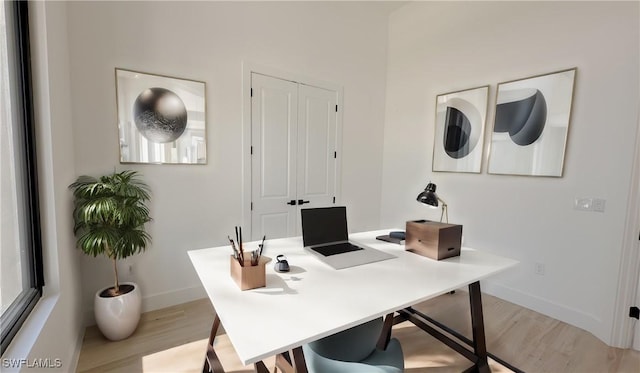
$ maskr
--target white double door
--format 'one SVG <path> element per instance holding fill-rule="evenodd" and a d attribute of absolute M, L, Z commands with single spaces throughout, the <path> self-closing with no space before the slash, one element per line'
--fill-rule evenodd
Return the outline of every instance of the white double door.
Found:
<path fill-rule="evenodd" d="M 252 72 L 251 79 L 252 94 L 251 121 L 252 212 L 252 239 L 257 240 L 266 235 L 268 239 L 301 235 L 300 210 L 304 208 L 330 206 L 335 204 L 337 152 L 339 138 L 337 122 L 337 92 L 330 90 L 259 74 Z"/>

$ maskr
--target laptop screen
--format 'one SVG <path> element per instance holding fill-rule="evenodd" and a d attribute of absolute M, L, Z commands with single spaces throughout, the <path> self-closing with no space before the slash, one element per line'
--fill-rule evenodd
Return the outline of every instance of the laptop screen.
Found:
<path fill-rule="evenodd" d="M 346 207 L 332 207 L 322 208 L 302 209 L 301 214 L 303 238 L 304 247 L 315 245 L 340 241 L 348 241 L 348 235 L 346 213 Z"/>

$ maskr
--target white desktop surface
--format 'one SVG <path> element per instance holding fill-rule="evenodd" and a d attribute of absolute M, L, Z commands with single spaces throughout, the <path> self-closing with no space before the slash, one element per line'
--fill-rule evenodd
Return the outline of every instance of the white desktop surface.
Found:
<path fill-rule="evenodd" d="M 231 278 L 229 258 L 232 252 L 230 245 L 189 251 L 189 256 L 224 328 L 242 363 L 248 365 L 362 323 L 470 284 L 516 265 L 517 261 L 464 247 L 460 256 L 438 261 L 405 251 L 404 246 L 376 240 L 376 236 L 387 234 L 391 229 L 351 234 L 349 239 L 392 254 L 397 258 L 339 270 L 331 268 L 303 249 L 301 237 L 272 240 L 266 240 L 264 255 L 273 259 L 266 267 L 266 287 L 242 291 Z M 275 256 L 285 254 L 291 267 L 291 273 L 277 273 L 274 269 Z M 258 242 L 244 244 L 245 252 L 257 248 Z"/>

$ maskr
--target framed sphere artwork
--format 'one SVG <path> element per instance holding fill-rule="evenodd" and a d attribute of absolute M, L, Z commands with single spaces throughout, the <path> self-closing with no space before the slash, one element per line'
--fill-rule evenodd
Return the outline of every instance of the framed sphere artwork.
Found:
<path fill-rule="evenodd" d="M 116 68 L 116 94 L 119 136 L 120 163 L 185 164 L 207 164 L 206 137 L 205 82 L 151 74 Z"/>
<path fill-rule="evenodd" d="M 491 136 L 490 153 L 488 168 L 488 173 L 492 174 L 562 177 L 565 153 L 568 135 L 576 71 L 576 67 L 566 70 L 498 84 L 496 99 L 494 126 Z"/>
<path fill-rule="evenodd" d="M 436 99 L 436 108 L 435 129 L 432 170 L 439 171 L 480 173 L 484 143 L 484 135 L 488 101 L 489 85 L 460 91 L 438 95 Z"/>

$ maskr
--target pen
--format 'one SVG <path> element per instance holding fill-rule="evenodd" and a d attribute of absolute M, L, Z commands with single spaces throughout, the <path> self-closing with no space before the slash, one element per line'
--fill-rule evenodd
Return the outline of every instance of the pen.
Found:
<path fill-rule="evenodd" d="M 261 256 L 264 246 L 264 242 L 266 238 L 266 235 L 263 235 L 263 238 L 261 243 L 259 247 L 260 251 L 259 249 L 259 256 Z"/>
<path fill-rule="evenodd" d="M 236 240 L 238 243 L 239 247 L 239 252 L 240 262 L 243 267 L 244 259 L 244 254 L 242 248 L 241 237 L 239 233 L 239 227 L 235 225 Z"/>
<path fill-rule="evenodd" d="M 243 245 L 242 230 L 241 226 L 238 227 L 239 233 L 239 240 L 238 245 L 239 243 L 239 249 L 242 256 L 243 262 L 244 260 L 244 254 Z"/>
<path fill-rule="evenodd" d="M 240 259 L 240 257 L 235 245 L 235 243 L 228 235 L 228 238 L 231 244 L 233 252 L 234 252 L 234 258 L 238 260 L 238 261 L 241 265 L 241 267 L 243 263 L 242 262 Z"/>
<path fill-rule="evenodd" d="M 233 252 L 233 254 L 234 258 L 237 258 L 237 254 L 234 244 L 233 240 L 228 236 L 227 237 L 231 245 Z"/>

